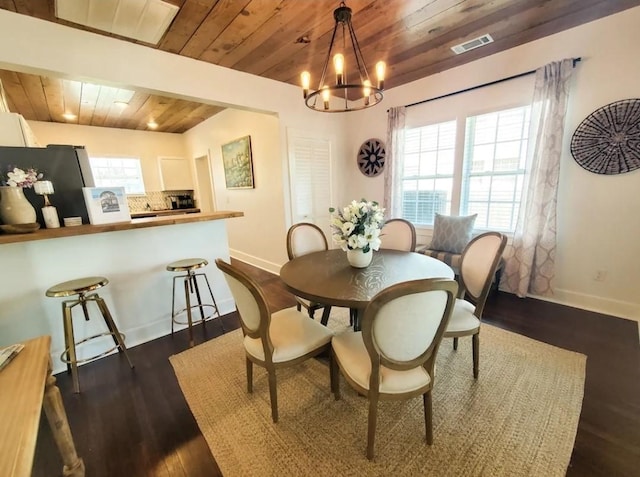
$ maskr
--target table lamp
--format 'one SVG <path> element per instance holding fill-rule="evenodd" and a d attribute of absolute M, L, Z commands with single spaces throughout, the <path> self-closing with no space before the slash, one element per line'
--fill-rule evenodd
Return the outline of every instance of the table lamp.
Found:
<path fill-rule="evenodd" d="M 60 228 L 60 223 L 56 207 L 52 206 L 49 200 L 49 195 L 54 193 L 53 185 L 51 181 L 37 181 L 34 185 L 34 190 L 36 194 L 44 196 L 44 205 L 41 210 L 45 221 L 46 228 Z"/>

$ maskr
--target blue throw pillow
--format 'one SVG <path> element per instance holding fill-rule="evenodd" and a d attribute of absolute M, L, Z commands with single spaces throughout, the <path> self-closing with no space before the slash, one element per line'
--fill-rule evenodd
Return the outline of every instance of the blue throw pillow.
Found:
<path fill-rule="evenodd" d="M 436 213 L 435 216 L 432 241 L 429 248 L 433 250 L 439 250 L 454 253 L 462 253 L 464 249 L 471 239 L 474 225 L 477 214 L 466 216 L 449 216 Z"/>

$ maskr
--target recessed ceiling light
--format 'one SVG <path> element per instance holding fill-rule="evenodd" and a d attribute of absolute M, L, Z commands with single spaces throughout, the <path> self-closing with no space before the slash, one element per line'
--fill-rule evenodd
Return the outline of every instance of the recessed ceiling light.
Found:
<path fill-rule="evenodd" d="M 119 107 L 119 108 L 124 109 L 127 107 L 128 107 L 129 103 L 125 101 L 114 101 L 114 104 Z"/>
<path fill-rule="evenodd" d="M 155 121 L 152 120 L 148 122 L 147 125 L 150 129 L 155 129 L 159 126 L 158 125 Z"/>
<path fill-rule="evenodd" d="M 67 120 L 73 120 L 77 118 L 77 116 L 75 114 L 71 113 L 64 113 L 62 116 Z"/>

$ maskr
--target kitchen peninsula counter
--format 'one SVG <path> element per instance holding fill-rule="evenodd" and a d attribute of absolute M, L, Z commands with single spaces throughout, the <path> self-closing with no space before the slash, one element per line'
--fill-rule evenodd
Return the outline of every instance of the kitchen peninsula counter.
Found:
<path fill-rule="evenodd" d="M 108 278 L 109 284 L 99 290 L 100 296 L 104 298 L 129 348 L 171 333 L 172 285 L 176 274 L 167 271 L 166 266 L 173 261 L 195 257 L 206 259 L 210 264 L 198 271 L 207 274 L 221 316 L 235 310 L 233 298 L 222 274 L 214 264 L 216 257 L 229 262 L 230 254 L 226 222 L 245 215 L 236 211 L 209 212 L 135 219 L 120 223 L 41 229 L 33 233 L 0 235 L 0 261 L 3 271 L 0 275 L 0 347 L 44 335 L 52 336 L 51 353 L 54 373 L 66 370 L 65 364 L 59 360 L 65 348 L 61 303 L 65 300 L 45 296 L 46 290 L 55 284 L 83 277 L 99 276 Z M 80 310 L 73 310 L 76 341 L 105 332 L 105 324 L 93 306 L 89 306 L 90 321 L 85 321 Z M 78 349 L 79 360 L 101 353 L 114 346 L 107 336 L 87 343 Z M 186 306 L 182 281 L 176 289 L 175 307 L 180 310 Z M 185 326 L 177 325 L 178 330 Z"/>
<path fill-rule="evenodd" d="M 86 225 L 67 227 L 62 227 L 54 229 L 40 229 L 32 233 L 16 234 L 0 234 L 0 244 L 16 243 L 92 234 L 116 231 L 128 230 L 194 222 L 201 222 L 240 217 L 244 215 L 242 212 L 234 211 L 218 211 L 210 213 L 193 213 L 177 215 L 152 217 L 132 219 L 130 222 L 125 222 L 97 225 Z"/>

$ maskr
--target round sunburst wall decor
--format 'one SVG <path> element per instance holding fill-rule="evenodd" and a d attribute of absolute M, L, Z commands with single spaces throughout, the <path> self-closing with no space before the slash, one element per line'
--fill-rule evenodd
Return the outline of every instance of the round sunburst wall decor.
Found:
<path fill-rule="evenodd" d="M 640 168 L 640 99 L 627 99 L 611 103 L 596 110 L 584 119 L 579 125 L 573 135 L 571 142 L 571 152 L 576 162 L 585 169 L 593 173 L 611 175 L 625 173 Z"/>
<path fill-rule="evenodd" d="M 367 139 L 360 147 L 357 159 L 357 164 L 360 171 L 367 177 L 374 177 L 379 175 L 383 170 L 386 157 L 386 152 L 384 144 L 380 139 Z"/>

